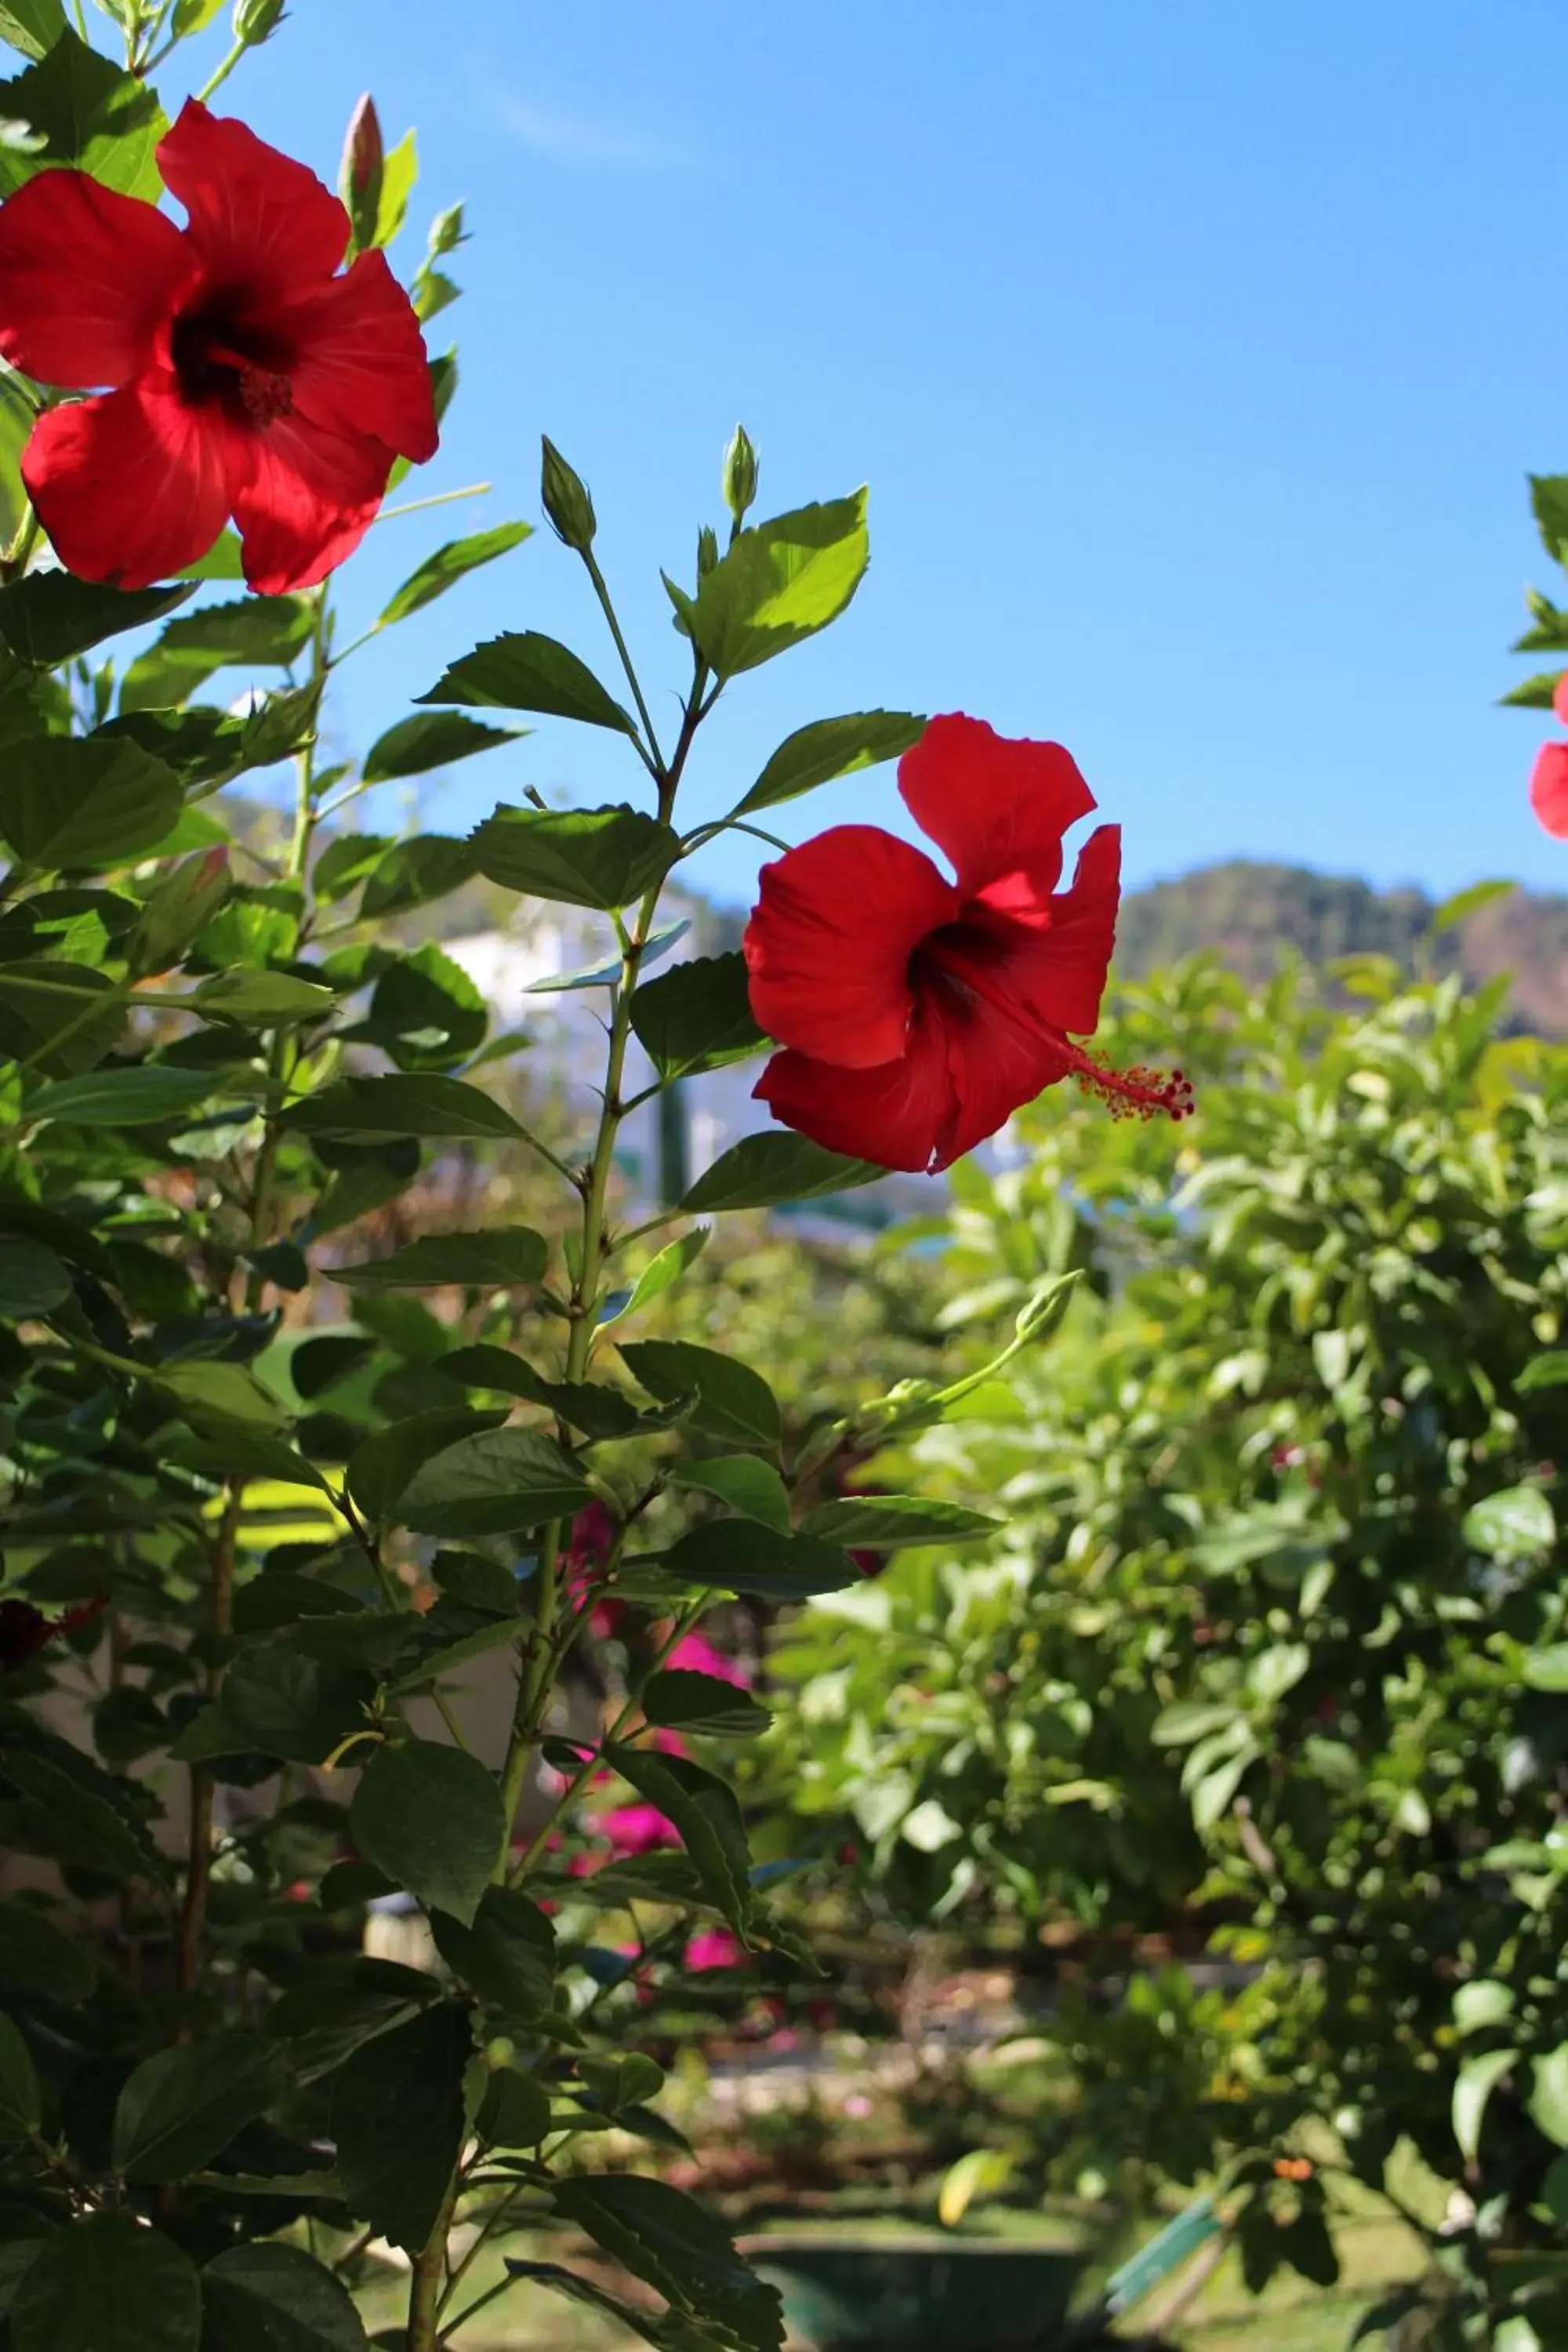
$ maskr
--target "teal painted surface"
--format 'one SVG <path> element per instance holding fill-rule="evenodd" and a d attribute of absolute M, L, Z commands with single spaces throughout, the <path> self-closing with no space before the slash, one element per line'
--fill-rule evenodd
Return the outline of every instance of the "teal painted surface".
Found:
<path fill-rule="evenodd" d="M 1074 2252 L 962 2240 L 919 2241 L 780 2240 L 754 2242 L 750 2252 L 755 2267 L 781 2291 L 790 2328 L 821 2352 L 1029 2352 L 1066 2315 L 1084 2263 Z"/>

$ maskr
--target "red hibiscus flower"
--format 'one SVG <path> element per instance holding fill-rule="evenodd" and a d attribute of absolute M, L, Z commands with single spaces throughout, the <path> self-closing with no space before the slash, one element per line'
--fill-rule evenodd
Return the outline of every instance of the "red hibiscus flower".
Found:
<path fill-rule="evenodd" d="M 754 1091 L 783 1122 L 830 1149 L 895 1169 L 935 1172 L 994 1133 L 1013 1111 L 1070 1073 L 1119 1108 L 1183 1117 L 1192 1102 L 1183 1074 L 1111 1073 L 1069 1040 L 1095 1030 L 1114 938 L 1119 896 L 1119 829 L 1100 826 L 1083 846 L 1071 888 L 1058 893 L 1064 833 L 1096 805 L 1073 760 L 1060 745 L 1002 740 L 985 723 L 958 715 L 936 718 L 900 764 L 900 791 L 914 819 L 953 864 L 952 882 L 916 847 L 874 826 L 837 826 L 765 866 L 744 943 L 754 1017 L 780 1045 Z"/>
<path fill-rule="evenodd" d="M 1568 838 L 1568 741 L 1559 740 L 1544 744 L 1538 754 L 1531 777 L 1530 794 L 1533 813 L 1548 834 L 1558 839 Z M 1564 674 L 1553 694 L 1553 708 L 1559 719 L 1568 725 L 1568 673 Z"/>
<path fill-rule="evenodd" d="M 109 1604 L 105 1595 L 72 1608 L 58 1619 L 49 1619 L 30 1603 L 12 1597 L 0 1601 L 0 1673 L 14 1672 L 30 1662 L 46 1645 L 87 1623 Z"/>
<path fill-rule="evenodd" d="M 70 169 L 41 172 L 0 207 L 0 354 L 45 384 L 103 394 L 53 408 L 37 422 L 21 463 L 26 488 L 60 560 L 79 576 L 139 589 L 175 574 L 205 555 L 231 516 L 241 533 L 247 582 L 268 593 L 315 584 L 356 547 L 377 510 L 396 456 L 427 460 L 438 441 L 423 338 L 411 305 L 379 250 L 363 253 L 338 276 L 351 231 L 344 206 L 308 169 L 192 100 L 157 150 L 164 179 L 189 215 L 184 230 L 155 208 Z"/>

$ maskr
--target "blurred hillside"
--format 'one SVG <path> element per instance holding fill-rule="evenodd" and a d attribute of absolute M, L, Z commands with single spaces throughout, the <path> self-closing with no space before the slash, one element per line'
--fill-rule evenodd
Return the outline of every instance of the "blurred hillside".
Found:
<path fill-rule="evenodd" d="M 1293 950 L 1316 965 L 1346 956 L 1384 955 L 1413 972 L 1425 956 L 1442 970 L 1459 969 L 1471 982 L 1511 972 L 1520 1026 L 1549 1035 L 1568 1034 L 1568 897 L 1517 890 L 1488 901 L 1432 940 L 1433 901 L 1413 887 L 1379 892 L 1357 878 L 1325 876 L 1306 868 L 1239 860 L 1215 865 L 1129 895 L 1119 922 L 1117 971 L 1130 979 L 1199 950 L 1210 949 L 1249 981 L 1262 981 L 1274 968 L 1281 950 Z"/>

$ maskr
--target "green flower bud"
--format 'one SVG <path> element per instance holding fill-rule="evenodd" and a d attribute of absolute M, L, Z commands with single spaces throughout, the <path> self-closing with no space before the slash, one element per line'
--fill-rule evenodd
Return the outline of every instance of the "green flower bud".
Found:
<path fill-rule="evenodd" d="M 164 971 L 178 963 L 227 893 L 231 875 L 226 850 L 220 845 L 186 856 L 166 876 L 145 902 L 128 945 L 128 962 L 136 977 Z"/>
<path fill-rule="evenodd" d="M 284 16 L 284 0 L 235 0 L 233 24 L 235 39 L 247 47 L 257 47 L 266 42 L 277 29 Z"/>
<path fill-rule="evenodd" d="M 367 92 L 360 99 L 348 125 L 340 168 L 339 193 L 351 219 L 354 245 L 363 251 L 375 244 L 384 176 L 384 147 L 378 114 L 372 96 Z"/>
<path fill-rule="evenodd" d="M 756 450 L 743 426 L 738 424 L 726 451 L 723 466 L 723 495 L 727 505 L 737 524 L 741 523 L 757 495 L 759 470 Z"/>
<path fill-rule="evenodd" d="M 719 550 L 716 533 L 711 526 L 704 526 L 700 530 L 697 556 L 697 570 L 699 580 L 710 573 L 716 568 L 719 561 Z"/>
<path fill-rule="evenodd" d="M 597 527 L 592 500 L 586 486 L 546 436 L 542 441 L 542 499 L 547 515 L 559 538 L 569 547 L 584 553 L 591 548 Z"/>

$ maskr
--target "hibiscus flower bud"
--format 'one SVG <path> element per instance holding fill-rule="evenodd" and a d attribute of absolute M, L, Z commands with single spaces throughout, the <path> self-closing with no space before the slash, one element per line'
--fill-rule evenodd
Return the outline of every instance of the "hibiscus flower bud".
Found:
<path fill-rule="evenodd" d="M 133 976 L 162 972 L 178 963 L 225 897 L 229 887 L 230 872 L 226 849 L 219 845 L 184 857 L 158 885 L 145 903 L 129 944 L 128 961 Z"/>
<path fill-rule="evenodd" d="M 716 569 L 719 559 L 719 551 L 716 532 L 711 526 L 702 526 L 699 534 L 697 559 L 698 576 L 700 580 Z"/>
<path fill-rule="evenodd" d="M 340 168 L 339 194 L 350 217 L 355 247 L 363 251 L 375 245 L 384 177 L 384 148 L 378 115 L 371 93 L 363 94 L 349 121 Z"/>
<path fill-rule="evenodd" d="M 547 436 L 542 437 L 542 500 L 550 521 L 564 544 L 584 554 L 590 550 L 596 531 L 596 520 L 590 494 L 585 485 Z"/>
<path fill-rule="evenodd" d="M 235 0 L 233 26 L 235 39 L 247 47 L 261 46 L 276 31 L 284 16 L 284 0 Z"/>
<path fill-rule="evenodd" d="M 759 467 L 756 450 L 743 425 L 737 424 L 725 455 L 723 468 L 723 497 L 738 526 L 757 496 Z"/>

